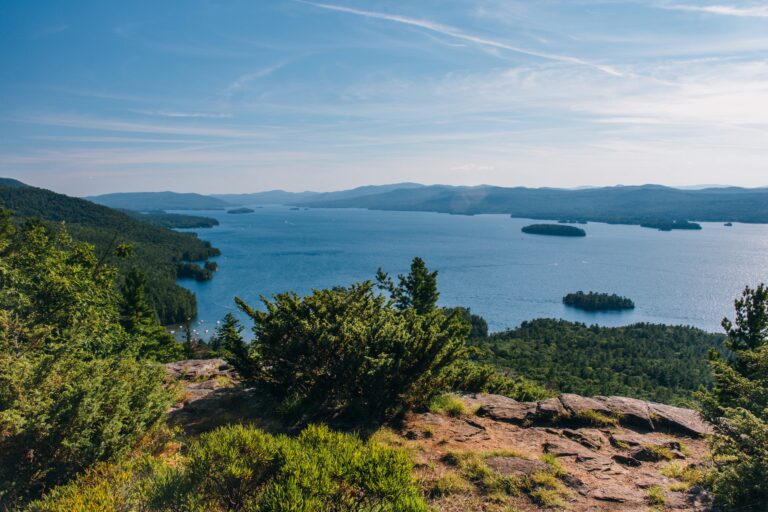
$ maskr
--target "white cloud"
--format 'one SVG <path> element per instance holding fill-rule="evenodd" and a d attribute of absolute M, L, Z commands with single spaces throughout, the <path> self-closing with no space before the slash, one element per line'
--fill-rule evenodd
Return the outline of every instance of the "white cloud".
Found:
<path fill-rule="evenodd" d="M 768 5 L 764 4 L 744 7 L 729 5 L 706 5 L 676 4 L 662 5 L 662 7 L 666 9 L 707 13 L 711 14 L 741 17 L 747 17 L 768 18 Z"/>
<path fill-rule="evenodd" d="M 487 47 L 514 52 L 547 60 L 560 62 L 593 68 L 610 75 L 622 76 L 622 73 L 610 66 L 595 63 L 575 57 L 538 51 L 515 46 L 502 41 L 469 34 L 458 29 L 432 21 L 397 15 L 364 10 L 337 5 L 306 2 L 298 0 L 319 8 L 370 18 L 379 19 L 424 29 L 435 33 Z"/>

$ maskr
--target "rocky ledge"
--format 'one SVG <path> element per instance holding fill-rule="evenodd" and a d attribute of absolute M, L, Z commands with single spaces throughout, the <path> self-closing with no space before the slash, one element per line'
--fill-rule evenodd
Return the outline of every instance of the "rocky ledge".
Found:
<path fill-rule="evenodd" d="M 537 402 L 520 402 L 498 395 L 477 394 L 461 397 L 468 409 L 464 414 L 409 413 L 397 429 L 381 437 L 384 442 L 405 448 L 415 458 L 417 478 L 423 486 L 433 508 L 442 512 L 489 511 L 516 510 L 530 512 L 550 509 L 540 488 L 533 494 L 502 495 L 486 487 L 488 475 L 511 481 L 536 481 L 536 476 L 551 470 L 554 459 L 559 467 L 555 484 L 544 490 L 563 502 L 558 507 L 572 512 L 672 510 L 709 511 L 712 497 L 697 483 L 695 476 L 707 470 L 709 450 L 705 439 L 711 428 L 692 410 L 624 397 L 586 397 L 568 394 Z M 280 432 L 284 427 L 265 418 L 263 404 L 254 391 L 239 384 L 233 370 L 222 359 L 182 361 L 166 365 L 170 380 L 179 384 L 179 399 L 169 412 L 171 420 L 193 435 L 232 422 L 248 422 L 270 431 Z M 467 466 L 477 473 L 466 475 Z M 460 460 L 474 461 L 468 466 Z"/>
<path fill-rule="evenodd" d="M 400 434 L 415 450 L 420 480 L 435 482 L 434 487 L 439 490 L 442 482 L 462 475 L 462 468 L 454 463 L 457 454 L 472 454 L 498 476 L 524 479 L 544 470 L 543 462 L 557 461 L 560 468 L 558 483 L 549 490 L 559 494 L 562 503 L 559 508 L 575 512 L 672 510 L 707 511 L 711 506 L 711 497 L 696 481 L 709 467 L 706 437 L 711 428 L 692 410 L 623 397 L 585 397 L 569 394 L 537 402 L 519 402 L 502 396 L 479 394 L 462 397 L 470 413 L 451 416 L 445 414 L 415 413 L 409 415 Z M 494 496 L 483 492 L 482 486 L 475 486 L 458 493 L 445 495 L 438 492 L 431 503 L 437 510 L 449 512 L 468 510 L 497 510 L 493 504 Z M 512 499 L 512 510 L 537 511 L 552 508 L 530 496 L 522 495 Z"/>
<path fill-rule="evenodd" d="M 663 431 L 695 437 L 703 437 L 711 432 L 710 426 L 702 420 L 696 412 L 688 409 L 631 398 L 615 396 L 606 397 L 600 396 L 589 398 L 571 394 L 563 394 L 557 397 L 537 402 L 519 402 L 503 396 L 493 395 L 477 395 L 466 397 L 467 401 L 478 408 L 477 415 L 500 421 L 521 425 L 563 424 L 582 425 L 607 425 L 614 424 L 652 431 Z"/>

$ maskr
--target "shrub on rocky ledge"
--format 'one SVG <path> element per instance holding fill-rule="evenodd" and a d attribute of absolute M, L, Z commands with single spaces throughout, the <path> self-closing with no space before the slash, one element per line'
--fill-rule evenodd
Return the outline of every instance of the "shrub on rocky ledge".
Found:
<path fill-rule="evenodd" d="M 303 417 L 329 419 L 340 418 L 388 419 L 407 408 L 426 406 L 431 398 L 445 389 L 444 374 L 454 363 L 466 357 L 465 341 L 469 327 L 456 316 L 447 316 L 435 309 L 420 313 L 412 308 L 401 310 L 395 307 L 384 297 L 375 293 L 371 282 L 365 282 L 349 287 L 315 291 L 307 297 L 286 293 L 275 296 L 273 301 L 264 299 L 265 311 L 257 311 L 238 299 L 238 306 L 254 320 L 254 340 L 248 345 L 240 340 L 230 341 L 225 349 L 229 360 L 240 373 L 260 386 L 281 403 L 285 411 L 300 411 Z"/>

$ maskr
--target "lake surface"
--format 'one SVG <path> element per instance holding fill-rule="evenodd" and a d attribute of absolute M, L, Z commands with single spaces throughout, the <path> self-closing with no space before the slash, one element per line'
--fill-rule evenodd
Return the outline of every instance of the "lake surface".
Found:
<path fill-rule="evenodd" d="M 732 314 L 733 301 L 746 286 L 768 280 L 768 225 L 735 224 L 733 228 L 705 222 L 702 231 L 661 232 L 640 227 L 590 223 L 583 227 L 589 235 L 585 238 L 566 238 L 522 234 L 521 228 L 536 221 L 493 215 L 464 216 L 417 212 L 391 212 L 345 209 L 294 209 L 274 205 L 256 209 L 254 213 L 238 215 L 215 211 L 183 212 L 217 218 L 222 224 L 216 228 L 193 230 L 222 250 L 215 279 L 201 284 L 187 279 L 179 282 L 197 294 L 200 332 L 210 329 L 228 312 L 236 310 L 232 297 L 239 296 L 252 305 L 259 305 L 259 297 L 290 290 L 306 295 L 314 288 L 325 288 L 373 278 L 378 266 L 391 274 L 406 273 L 414 256 L 422 256 L 430 269 L 437 269 L 441 305 L 470 307 L 472 312 L 484 316 L 493 332 L 515 327 L 525 320 L 547 317 L 611 326 L 642 322 L 692 325 L 718 333 L 723 316 Z M 565 307 L 561 302 L 563 295 L 580 290 L 616 293 L 633 299 L 637 309 L 627 312 L 589 313 Z"/>

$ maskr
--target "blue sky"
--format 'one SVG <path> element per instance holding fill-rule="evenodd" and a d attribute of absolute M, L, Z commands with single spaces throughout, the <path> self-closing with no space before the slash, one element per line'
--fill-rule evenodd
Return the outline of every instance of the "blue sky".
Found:
<path fill-rule="evenodd" d="M 360 185 L 399 182 L 573 187 L 638 183 L 768 185 L 768 2 L 669 0 L 443 0 L 395 1 L 201 0 L 108 2 L 104 1 L 0 0 L 0 174 L 73 195 L 119 191 L 170 190 L 212 193 L 268 190 L 333 190 Z"/>

